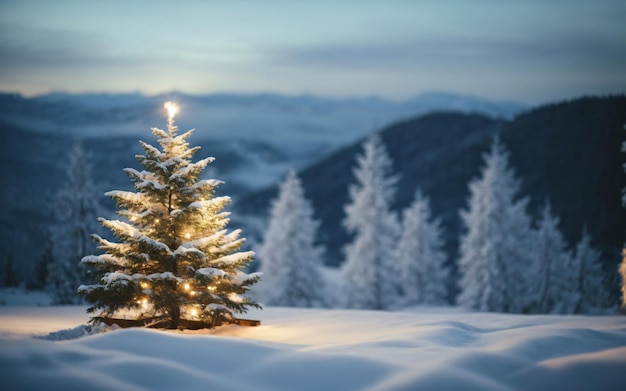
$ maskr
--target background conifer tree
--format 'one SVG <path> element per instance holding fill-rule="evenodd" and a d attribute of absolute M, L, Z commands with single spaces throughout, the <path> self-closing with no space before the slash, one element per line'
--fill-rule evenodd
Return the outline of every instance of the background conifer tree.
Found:
<path fill-rule="evenodd" d="M 53 244 L 49 234 L 48 236 L 45 237 L 44 245 L 36 266 L 36 279 L 34 285 L 34 289 L 46 289 L 46 284 L 48 280 L 48 276 L 50 269 L 50 265 L 54 262 L 53 249 Z"/>
<path fill-rule="evenodd" d="M 82 301 L 76 293 L 76 289 L 86 278 L 88 269 L 80 263 L 82 257 L 96 249 L 90 234 L 101 231 L 96 219 L 101 210 L 97 201 L 97 194 L 92 179 L 92 171 L 81 141 L 75 142 L 69 157 L 66 181 L 57 193 L 52 205 L 54 212 L 55 221 L 50 230 L 50 236 L 52 240 L 52 253 L 48 263 L 47 279 L 46 288 L 51 295 L 55 304 L 76 304 Z"/>
<path fill-rule="evenodd" d="M 354 172 L 357 182 L 349 188 L 350 203 L 345 207 L 346 217 L 343 224 L 355 237 L 345 248 L 346 260 L 342 267 L 343 295 L 346 306 L 350 308 L 385 309 L 392 307 L 399 297 L 399 271 L 394 252 L 399 231 L 397 218 L 390 208 L 395 192 L 397 177 L 391 175 L 392 163 L 379 135 L 375 134 L 366 140 L 363 146 L 363 154 L 357 157 L 357 166 Z"/>
<path fill-rule="evenodd" d="M 13 252 L 7 249 L 5 257 L 5 266 L 4 264 L 5 269 L 3 285 L 7 287 L 15 287 L 19 285 L 19 282 L 15 266 Z"/>
<path fill-rule="evenodd" d="M 622 277 L 622 285 L 621 289 L 622 293 L 622 312 L 626 315 L 626 245 L 622 252 L 622 262 L 619 266 L 618 270 Z M 622 190 L 622 206 L 626 208 L 626 185 Z M 626 152 L 626 140 L 622 144 L 622 152 Z M 626 172 L 626 162 L 621 166 L 624 168 L 624 172 Z M 624 125 L 624 129 L 626 129 L 626 125 Z"/>
<path fill-rule="evenodd" d="M 543 209 L 536 232 L 536 238 L 532 250 L 536 264 L 539 299 L 537 311 L 543 313 L 573 313 L 579 299 L 578 284 L 578 271 L 574 264 L 572 255 L 567 249 L 567 245 L 558 227 L 559 219 L 552 214 L 550 203 L 546 203 Z"/>
<path fill-rule="evenodd" d="M 258 253 L 264 278 L 259 285 L 261 296 L 265 304 L 281 306 L 308 307 L 321 306 L 325 305 L 325 285 L 320 270 L 322 263 L 323 248 L 315 245 L 315 240 L 319 223 L 314 220 L 312 206 L 305 197 L 301 183 L 295 172 L 291 171 L 285 180 L 280 186 L 279 195 L 272 205 L 269 223 L 263 242 L 259 248 Z"/>
<path fill-rule="evenodd" d="M 95 268 L 97 276 L 96 284 L 80 286 L 79 293 L 95 304 L 87 311 L 92 312 L 100 311 L 91 321 L 98 322 L 103 317 L 112 317 L 121 312 L 134 314 L 135 318 L 167 322 L 172 329 L 181 326 L 181 319 L 202 320 L 213 325 L 232 320 L 235 313 L 245 312 L 249 306 L 258 307 L 256 303 L 244 295 L 260 277 L 259 273 L 246 274 L 242 271 L 253 259 L 255 253 L 238 251 L 246 239 L 239 238 L 241 230 L 227 231 L 229 213 L 222 211 L 231 200 L 228 196 L 215 196 L 215 190 L 222 182 L 211 179 L 200 179 L 201 172 L 214 160 L 211 156 L 192 164 L 191 159 L 200 147 L 190 148 L 187 141 L 193 130 L 180 135 L 173 120 L 178 108 L 168 101 L 169 117 L 167 131 L 153 128 L 152 132 L 157 137 L 160 149 L 141 141 L 145 154 L 137 156 L 138 161 L 144 168 L 143 172 L 127 167 L 126 172 L 134 182 L 136 192 L 112 191 L 105 194 L 117 201 L 120 220 L 99 219 L 102 225 L 112 231 L 119 242 L 113 242 L 96 235 L 95 239 L 104 254 L 84 257 L 82 262 Z"/>
<path fill-rule="evenodd" d="M 461 277 L 458 304 L 467 308 L 483 311 L 514 312 L 524 311 L 533 292 L 527 276 L 534 272 L 527 270 L 530 264 L 529 253 L 531 233 L 530 218 L 526 212 L 527 198 L 516 199 L 520 184 L 509 164 L 508 150 L 495 138 L 489 151 L 484 157 L 485 164 L 480 178 L 474 180 L 469 184 L 470 196 L 468 210 L 461 211 L 461 216 L 466 229 L 460 240 L 460 253 L 459 266 Z"/>
<path fill-rule="evenodd" d="M 576 246 L 573 264 L 577 269 L 579 300 L 576 306 L 575 312 L 580 313 L 592 313 L 609 307 L 608 298 L 608 292 L 605 286 L 604 277 L 602 269 L 602 261 L 600 252 L 593 248 L 591 244 L 591 237 L 587 230 L 585 229 L 580 240 Z"/>
<path fill-rule="evenodd" d="M 449 271 L 445 264 L 446 256 L 443 248 L 441 220 L 432 218 L 428 199 L 418 191 L 412 204 L 403 211 L 401 235 L 396 250 L 396 257 L 399 263 L 401 275 L 401 285 L 403 293 L 404 305 L 424 304 L 431 305 L 441 305 L 446 303 Z"/>

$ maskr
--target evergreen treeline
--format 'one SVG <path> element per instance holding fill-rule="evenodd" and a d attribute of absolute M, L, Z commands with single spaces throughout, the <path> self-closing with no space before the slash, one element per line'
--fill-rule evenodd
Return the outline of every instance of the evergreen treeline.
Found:
<path fill-rule="evenodd" d="M 320 279 L 320 259 L 314 245 L 318 224 L 312 219 L 311 206 L 304 196 L 300 182 L 292 172 L 281 186 L 278 198 L 273 205 L 268 229 L 259 253 L 263 271 L 269 272 L 262 295 L 270 305 L 305 306 L 332 302 L 341 307 L 368 309 L 391 309 L 409 305 L 439 305 L 449 303 L 449 287 L 457 285 L 459 290 L 455 303 L 471 310 L 522 313 L 598 313 L 615 306 L 611 304 L 599 252 L 592 247 L 592 240 L 585 228 L 579 242 L 573 247 L 568 245 L 560 231 L 559 220 L 548 201 L 543 206 L 539 218 L 534 222 L 528 211 L 530 199 L 520 194 L 521 182 L 510 163 L 510 154 L 499 138 L 494 138 L 488 152 L 484 154 L 480 175 L 469 182 L 470 195 L 466 208 L 460 211 L 464 228 L 458 252 L 459 281 L 454 281 L 446 264 L 446 257 L 442 247 L 442 230 L 440 220 L 432 215 L 428 200 L 418 188 L 413 203 L 403 210 L 400 218 L 391 208 L 399 178 L 392 172 L 392 162 L 380 137 L 375 134 L 364 142 L 353 172 L 355 180 L 349 191 L 349 201 L 345 206 L 344 228 L 352 235 L 352 240 L 344 246 L 340 290 L 326 290 Z M 320 297 L 320 292 L 325 292 L 326 298 Z"/>

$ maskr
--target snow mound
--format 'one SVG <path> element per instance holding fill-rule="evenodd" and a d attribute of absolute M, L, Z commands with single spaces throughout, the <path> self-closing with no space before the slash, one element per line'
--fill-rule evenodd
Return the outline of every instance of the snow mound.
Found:
<path fill-rule="evenodd" d="M 435 308 L 412 308 L 410 312 L 396 312 L 270 308 L 252 312 L 245 317 L 263 320 L 260 327 L 225 326 L 214 330 L 183 331 L 164 331 L 145 329 L 126 329 L 104 333 L 84 332 L 85 337 L 61 342 L 23 337 L 2 340 L 0 344 L 0 375 L 7 389 L 34 390 L 45 389 L 138 390 L 369 390 L 543 390 L 622 390 L 626 380 L 626 317 L 552 316 L 528 316 L 462 312 L 457 309 Z M 75 316 L 60 313 L 58 308 L 34 308 L 2 307 L 0 311 L 0 331 L 19 333 L 6 323 L 33 321 L 58 326 L 63 323 L 57 316 L 64 316 L 69 324 L 84 315 L 84 307 L 74 307 Z M 80 327 L 53 334 L 63 337 L 81 333 Z"/>
<path fill-rule="evenodd" d="M 102 333 L 107 331 L 114 330 L 119 328 L 116 324 L 111 327 L 104 324 L 100 324 L 95 326 L 89 325 L 80 325 L 76 327 L 55 331 L 43 336 L 36 336 L 35 338 L 46 340 L 54 341 L 58 341 L 75 339 L 86 336 L 91 335 Z"/>

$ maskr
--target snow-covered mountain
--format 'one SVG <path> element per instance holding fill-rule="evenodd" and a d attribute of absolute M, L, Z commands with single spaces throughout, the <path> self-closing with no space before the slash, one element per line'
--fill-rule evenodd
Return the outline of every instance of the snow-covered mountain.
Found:
<path fill-rule="evenodd" d="M 238 188 L 256 189 L 273 183 L 291 167 L 302 168 L 341 146 L 351 142 L 383 125 L 402 119 L 437 110 L 474 112 L 502 118 L 509 118 L 523 109 L 520 104 L 508 102 L 495 102 L 474 97 L 441 93 L 428 93 L 406 101 L 394 101 L 377 98 L 330 99 L 307 95 L 289 96 L 270 94 L 245 95 L 219 94 L 196 96 L 174 93 L 147 97 L 139 94 L 82 94 L 78 95 L 56 93 L 27 99 L 14 95 L 0 95 L 0 121 L 33 131 L 85 138 L 110 138 L 116 136 L 133 136 L 144 139 L 151 139 L 149 128 L 154 126 L 163 127 L 165 122 L 162 104 L 170 99 L 181 105 L 181 112 L 177 120 L 181 130 L 196 128 L 194 140 L 215 141 L 221 149 L 210 148 L 204 153 L 236 155 L 245 161 L 238 170 L 229 170 L 225 181 L 235 181 Z"/>
<path fill-rule="evenodd" d="M 626 235 L 626 210 L 622 207 L 620 195 L 626 183 L 622 168 L 625 154 L 619 150 L 624 138 L 623 125 L 626 121 L 626 96 L 590 97 L 538 107 L 521 114 L 511 121 L 497 120 L 483 116 L 454 113 L 435 113 L 396 123 L 382 130 L 381 137 L 393 161 L 394 171 L 401 176 L 393 207 L 398 212 L 413 201 L 416 189 L 420 189 L 431 201 L 433 214 L 442 220 L 446 250 L 451 263 L 455 262 L 459 236 L 463 231 L 459 211 L 466 208 L 469 195 L 468 182 L 479 175 L 483 160 L 481 155 L 487 151 L 494 135 L 498 135 L 511 153 L 511 164 L 521 181 L 521 195 L 530 197 L 529 212 L 536 218 L 547 199 L 552 203 L 554 212 L 562 220 L 559 227 L 570 246 L 579 241 L 584 227 L 592 236 L 593 245 L 603 253 L 607 287 L 611 287 L 613 296 L 617 298 L 619 284 L 617 270 L 620 254 Z M 315 208 L 315 216 L 321 223 L 318 239 L 327 249 L 326 264 L 335 266 L 345 261 L 342 249 L 351 238 L 342 224 L 350 186 L 355 180 L 353 171 L 357 155 L 362 153 L 362 140 L 339 150 L 299 172 L 306 195 Z M 276 193 L 276 187 L 249 194 L 237 202 L 233 217 L 242 221 L 249 238 L 261 237 L 266 226 L 264 215 Z"/>
<path fill-rule="evenodd" d="M 133 156 L 142 152 L 138 140 L 154 141 L 150 127 L 166 127 L 163 103 L 169 100 L 175 101 L 182 109 L 176 120 L 182 131 L 192 128 L 198 129 L 189 142 L 203 146 L 197 157 L 215 156 L 217 161 L 205 171 L 205 176 L 226 181 L 221 191 L 236 200 L 254 191 L 273 184 L 291 168 L 299 169 L 389 123 L 435 110 L 457 110 L 477 112 L 493 116 L 509 118 L 522 109 L 520 104 L 494 102 L 473 97 L 439 93 L 428 94 L 403 102 L 374 98 L 332 99 L 306 95 L 301 96 L 216 94 L 203 96 L 193 96 L 176 93 L 147 97 L 139 94 L 56 94 L 27 98 L 13 94 L 0 94 L 0 180 L 2 209 L 0 213 L 0 248 L 5 249 L 0 256 L 0 271 L 10 255 L 18 254 L 29 263 L 17 265 L 23 275 L 41 253 L 40 245 L 51 218 L 49 202 L 65 179 L 64 168 L 74 138 L 81 138 L 93 164 L 94 183 L 100 193 L 115 189 L 129 190 L 133 185 L 121 169 L 138 166 Z M 113 205 L 103 196 L 101 202 L 112 211 Z"/>

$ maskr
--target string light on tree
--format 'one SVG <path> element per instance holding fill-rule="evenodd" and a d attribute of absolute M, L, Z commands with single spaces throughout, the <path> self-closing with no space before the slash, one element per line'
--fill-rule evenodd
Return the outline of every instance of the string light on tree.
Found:
<path fill-rule="evenodd" d="M 164 106 L 168 113 L 168 117 L 169 121 L 173 121 L 173 120 L 175 116 L 179 112 L 179 108 L 177 105 L 170 101 L 169 101 L 164 104 Z"/>
<path fill-rule="evenodd" d="M 193 163 L 192 158 L 201 147 L 190 147 L 187 141 L 193 130 L 179 135 L 174 120 L 180 109 L 174 102 L 166 102 L 164 106 L 167 113 L 167 130 L 151 129 L 161 148 L 141 142 L 145 154 L 136 157 L 144 170 L 124 169 L 135 184 L 135 192 L 112 191 L 105 194 L 117 201 L 118 213 L 126 221 L 99 219 L 101 224 L 112 231 L 118 240 L 117 244 L 94 235 L 96 241 L 105 254 L 84 257 L 82 262 L 94 267 L 97 280 L 94 284 L 81 286 L 78 293 L 94 304 L 88 311 L 97 313 L 91 321 L 98 322 L 118 316 L 127 318 L 128 310 L 144 309 L 138 320 L 145 320 L 145 324 L 164 319 L 171 328 L 185 327 L 184 317 L 187 313 L 211 326 L 234 321 L 234 313 L 243 313 L 250 307 L 261 307 L 244 294 L 260 279 L 260 273 L 247 274 L 242 271 L 255 257 L 252 251 L 239 251 L 245 240 L 239 237 L 241 230 L 228 231 L 228 213 L 222 211 L 230 201 L 228 196 L 215 197 L 215 189 L 223 182 L 212 179 L 201 179 L 201 172 L 214 160 L 211 156 Z M 200 294 L 191 287 L 211 286 L 211 294 Z"/>

